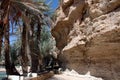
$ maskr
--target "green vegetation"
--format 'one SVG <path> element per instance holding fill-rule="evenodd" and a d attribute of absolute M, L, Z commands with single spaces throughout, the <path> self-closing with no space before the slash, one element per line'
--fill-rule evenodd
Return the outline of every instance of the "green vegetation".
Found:
<path fill-rule="evenodd" d="M 3 11 L 0 15 L 0 53 L 2 50 L 2 43 L 4 47 L 4 54 L 6 73 L 9 74 L 13 75 L 14 74 L 19 75 L 19 74 L 15 68 L 15 64 L 19 64 L 18 63 L 22 66 L 23 70 L 23 73 L 27 73 L 28 65 L 32 66 L 31 67 L 31 71 L 33 72 L 37 72 L 41 66 L 43 57 L 50 53 L 53 49 L 53 47 L 55 44 L 55 43 L 50 33 L 50 28 L 51 24 L 49 20 L 51 20 L 49 16 L 51 12 L 49 12 L 49 8 L 50 9 L 48 5 L 46 5 L 44 0 L 40 1 L 42 0 L 2 0 L 1 3 L 1 10 Z M 12 35 L 16 36 L 17 40 L 10 45 L 10 36 L 12 36 Z M 19 61 L 18 59 L 19 57 Z"/>
<path fill-rule="evenodd" d="M 50 33 L 50 31 L 47 27 L 43 27 L 41 33 L 41 38 L 39 46 L 40 50 L 42 55 L 45 56 L 51 52 L 52 52 L 54 45 L 55 47 L 55 42 L 52 37 Z"/>

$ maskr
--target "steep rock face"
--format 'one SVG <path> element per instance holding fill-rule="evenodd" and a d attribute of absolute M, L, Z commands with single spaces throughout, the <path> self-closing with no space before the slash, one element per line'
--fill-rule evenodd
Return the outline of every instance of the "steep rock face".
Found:
<path fill-rule="evenodd" d="M 106 80 L 120 80 L 120 33 L 120 1 L 118 0 L 62 0 L 59 8 L 57 11 L 57 17 L 55 25 L 53 29 L 52 30 L 52 34 L 55 38 L 56 42 L 56 46 L 61 50 L 61 55 L 63 55 L 65 57 L 66 61 L 66 67 L 71 68 L 69 69 L 74 69 L 80 73 L 84 74 L 90 71 L 91 75 L 103 77 Z"/>

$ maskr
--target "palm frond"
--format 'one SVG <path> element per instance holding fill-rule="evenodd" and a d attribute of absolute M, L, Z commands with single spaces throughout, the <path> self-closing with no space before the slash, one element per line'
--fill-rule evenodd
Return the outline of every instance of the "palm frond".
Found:
<path fill-rule="evenodd" d="M 26 12 L 26 10 L 29 14 L 36 15 L 41 15 L 39 16 L 44 17 L 44 15 L 42 11 L 43 10 L 43 6 L 41 4 L 39 8 L 38 5 L 26 2 L 14 1 L 12 1 L 13 4 L 17 6 L 20 10 Z"/>

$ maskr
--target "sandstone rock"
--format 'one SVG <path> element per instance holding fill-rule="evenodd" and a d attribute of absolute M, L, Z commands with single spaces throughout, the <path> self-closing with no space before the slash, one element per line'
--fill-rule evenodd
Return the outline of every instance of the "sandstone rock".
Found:
<path fill-rule="evenodd" d="M 118 0 L 63 0 L 63 2 L 61 2 L 61 5 L 57 12 L 61 11 L 61 13 L 57 16 L 65 14 L 64 15 L 64 17 L 60 18 L 58 17 L 56 21 L 56 23 L 53 29 L 52 30 L 52 34 L 55 38 L 56 42 L 56 45 L 61 52 L 62 54 L 65 58 L 66 59 L 65 64 L 67 64 L 66 66 L 71 69 L 75 69 L 77 71 L 82 74 L 86 74 L 88 71 L 92 74 L 90 75 L 99 76 L 105 79 L 106 80 L 120 80 L 120 33 L 120 1 Z"/>

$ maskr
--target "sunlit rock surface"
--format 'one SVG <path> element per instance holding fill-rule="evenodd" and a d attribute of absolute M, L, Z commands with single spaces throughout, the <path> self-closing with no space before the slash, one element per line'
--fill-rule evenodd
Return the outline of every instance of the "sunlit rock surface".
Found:
<path fill-rule="evenodd" d="M 120 80 L 120 33 L 120 0 L 62 0 L 60 6 L 56 12 L 57 12 L 57 16 L 54 28 L 52 30 L 52 34 L 55 38 L 56 42 L 56 46 L 57 46 L 60 51 L 61 49 L 61 55 L 64 56 L 66 67 L 70 68 L 68 69 L 73 69 L 80 73 L 81 74 L 85 74 L 89 71 L 91 74 L 92 75 L 97 77 L 101 77 L 105 80 Z"/>
<path fill-rule="evenodd" d="M 101 78 L 97 78 L 93 76 L 90 75 L 88 71 L 88 74 L 84 75 L 81 75 L 76 72 L 76 71 L 73 70 L 69 71 L 71 70 L 67 70 L 61 74 L 57 75 L 55 75 L 51 78 L 47 80 L 104 80 Z"/>

